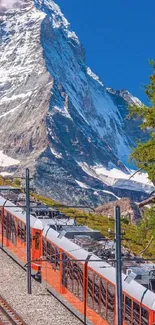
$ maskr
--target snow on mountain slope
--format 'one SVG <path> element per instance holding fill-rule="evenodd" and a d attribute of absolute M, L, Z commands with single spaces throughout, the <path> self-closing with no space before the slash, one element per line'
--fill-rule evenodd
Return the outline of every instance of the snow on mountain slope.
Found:
<path fill-rule="evenodd" d="M 1 26 L 0 71 L 1 76 L 0 83 L 0 150 L 20 161 L 20 165 L 16 165 L 16 173 L 22 172 L 24 167 L 29 165 L 34 175 L 34 182 L 39 191 L 45 192 L 57 200 L 69 203 L 90 202 L 97 204 L 125 195 L 139 199 L 146 195 L 143 186 L 139 188 L 139 194 L 133 187 L 131 192 L 127 187 L 123 190 L 120 183 L 119 189 L 104 175 L 97 176 L 97 166 L 101 166 L 105 170 L 109 170 L 110 166 L 129 176 L 128 170 L 125 166 L 130 152 L 130 147 L 135 145 L 136 140 L 142 133 L 138 128 L 139 122 L 127 121 L 125 118 L 128 112 L 128 103 L 139 101 L 126 91 L 118 92 L 107 89 L 95 74 L 86 66 L 84 49 L 75 33 L 71 30 L 68 22 L 55 2 L 51 0 L 24 0 L 19 4 L 10 9 L 1 10 L 0 22 Z M 0 170 L 2 172 L 13 172 L 3 166 Z M 83 167 L 84 162 L 89 168 Z"/>
<path fill-rule="evenodd" d="M 1 23 L 0 76 L 1 74 L 0 83 L 0 137 L 1 149 L 7 150 L 14 156 L 30 151 L 34 151 L 32 142 L 35 142 L 35 151 L 42 152 L 42 142 L 46 142 L 43 133 L 46 135 L 46 130 L 41 127 L 45 115 L 48 108 L 48 103 L 51 93 L 52 79 L 46 70 L 42 56 L 42 49 L 40 45 L 39 35 L 40 25 L 45 16 L 45 14 L 36 10 L 31 0 L 26 2 L 22 7 L 11 9 L 2 12 Z M 47 145 L 43 145 L 43 151 Z M 42 97 L 45 96 L 46 100 Z"/>
<path fill-rule="evenodd" d="M 10 166 L 17 165 L 21 162 L 17 160 L 7 156 L 8 155 L 3 154 L 3 153 L 0 149 L 0 166 Z"/>
<path fill-rule="evenodd" d="M 106 184 L 107 186 L 111 186 L 114 188 L 119 188 L 132 190 L 139 191 L 143 191 L 148 192 L 153 191 L 154 187 L 152 182 L 148 180 L 148 174 L 139 172 L 132 176 L 135 172 L 135 170 L 129 169 L 128 170 L 128 174 L 116 168 L 106 168 L 102 166 L 99 165 L 91 166 L 84 162 L 83 163 L 79 163 L 79 164 L 83 170 L 84 171 L 91 176 L 100 180 Z"/>
<path fill-rule="evenodd" d="M 106 88 L 109 93 L 120 96 L 121 97 L 125 100 L 130 104 L 133 104 L 141 106 L 143 105 L 141 101 L 136 97 L 133 96 L 129 91 L 125 90 L 115 90 L 111 88 Z"/>

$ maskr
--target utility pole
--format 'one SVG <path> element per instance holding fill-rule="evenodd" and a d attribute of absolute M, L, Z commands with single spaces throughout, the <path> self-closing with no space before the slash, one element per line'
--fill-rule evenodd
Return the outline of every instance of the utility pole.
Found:
<path fill-rule="evenodd" d="M 26 168 L 26 234 L 27 252 L 27 287 L 27 293 L 30 294 L 32 293 L 31 286 L 31 242 L 30 225 L 30 183 L 29 170 L 30 169 Z"/>
<path fill-rule="evenodd" d="M 116 306 L 117 318 L 116 316 L 117 321 L 116 325 L 123 325 L 122 308 L 122 270 L 121 263 L 122 265 L 121 258 L 121 230 L 120 211 L 120 207 L 118 206 L 116 206 L 114 210 L 115 218 L 115 251 L 116 269 Z"/>
<path fill-rule="evenodd" d="M 84 266 L 84 325 L 88 324 L 87 323 L 87 289 L 88 273 L 88 260 L 86 260 Z"/>

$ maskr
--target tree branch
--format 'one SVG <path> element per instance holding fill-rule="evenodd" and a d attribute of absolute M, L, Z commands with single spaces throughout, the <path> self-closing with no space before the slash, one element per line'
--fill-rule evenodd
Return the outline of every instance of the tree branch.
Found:
<path fill-rule="evenodd" d="M 153 236 L 152 236 L 149 242 L 145 248 L 146 249 L 144 249 L 138 254 L 141 256 L 142 256 L 144 252 L 148 249 L 152 242 L 154 238 Z"/>
<path fill-rule="evenodd" d="M 155 196 L 152 196 L 142 201 L 138 204 L 139 209 L 140 208 L 146 205 L 151 203 L 155 203 Z"/>

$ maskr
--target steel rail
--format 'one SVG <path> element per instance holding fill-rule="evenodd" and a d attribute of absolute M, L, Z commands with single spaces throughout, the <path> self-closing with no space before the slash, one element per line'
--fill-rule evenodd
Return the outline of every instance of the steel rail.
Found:
<path fill-rule="evenodd" d="M 8 303 L 0 294 L 0 325 L 26 325 L 25 321 L 19 316 L 16 312 Z"/>

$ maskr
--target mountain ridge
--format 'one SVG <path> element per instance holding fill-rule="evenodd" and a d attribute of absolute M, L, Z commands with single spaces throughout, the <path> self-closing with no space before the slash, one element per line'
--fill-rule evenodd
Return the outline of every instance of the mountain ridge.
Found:
<path fill-rule="evenodd" d="M 137 139 L 143 133 L 138 129 L 139 121 L 126 121 L 128 106 L 134 98 L 130 93 L 123 94 L 106 88 L 99 79 L 86 64 L 84 49 L 75 33 L 71 31 L 70 25 L 54 1 L 46 0 L 23 1 L 22 6 L 3 11 L 1 22 L 2 31 L 1 44 L 2 57 L 0 61 L 0 66 L 3 77 L 0 82 L 0 124 L 1 130 L 0 149 L 9 156 L 19 160 L 20 164 L 13 169 L 16 174 L 21 173 L 24 167 L 30 167 L 34 177 L 34 184 L 41 193 L 47 193 L 55 199 L 68 203 L 91 202 L 96 205 L 116 199 L 115 195 L 122 196 L 126 193 L 128 197 L 135 195 L 136 200 L 146 196 L 146 186 L 140 184 L 137 191 L 129 181 L 129 189 L 115 186 L 107 185 L 102 176 L 96 176 L 96 167 L 101 166 L 108 170 L 117 169 L 126 175 L 130 174 L 126 157 L 131 153 L 130 147 L 135 145 Z M 0 170 L 4 172 L 13 170 L 11 166 L 6 168 L 1 166 Z M 82 166 L 88 166 L 87 170 Z M 91 175 L 88 169 L 93 171 Z"/>

